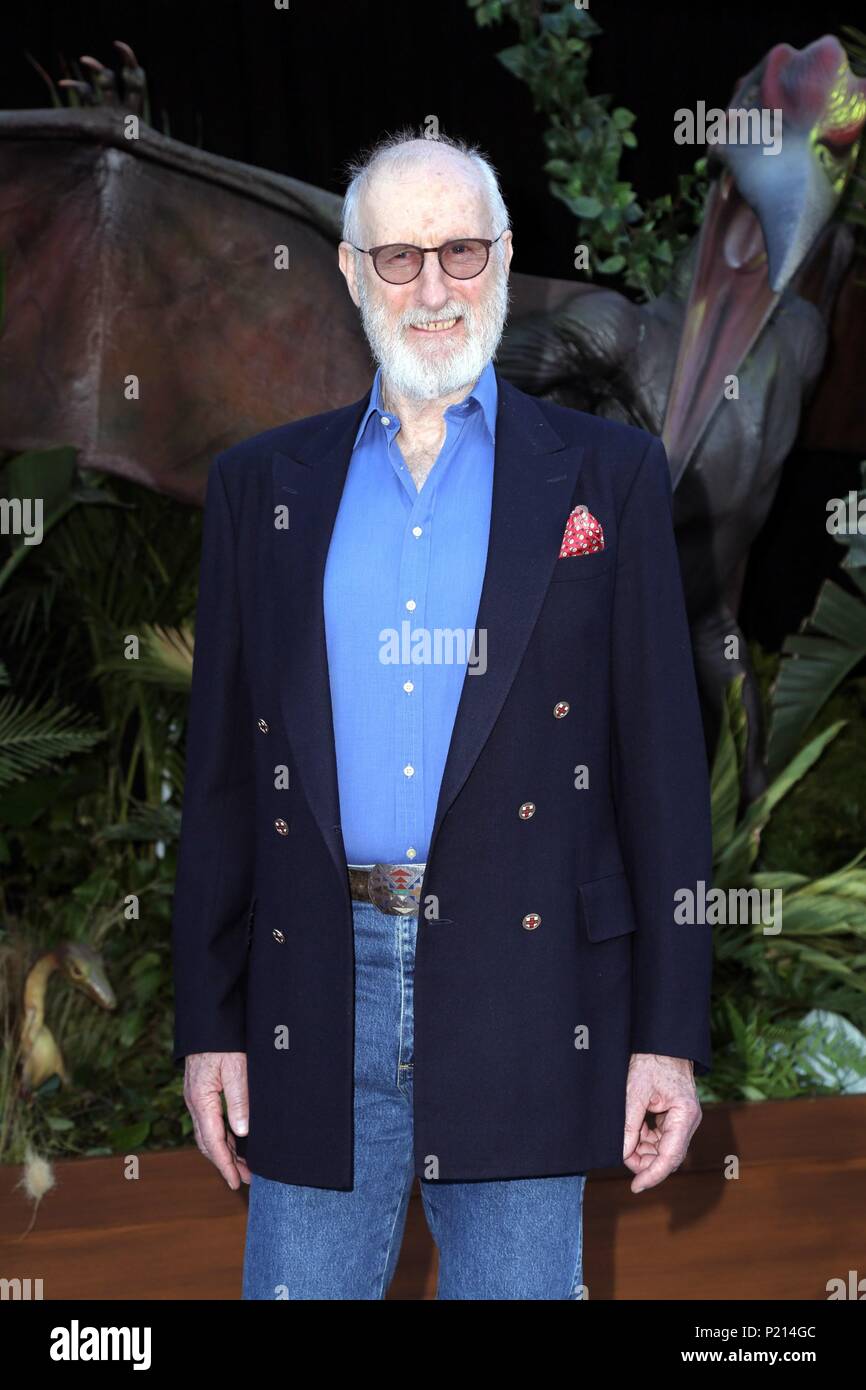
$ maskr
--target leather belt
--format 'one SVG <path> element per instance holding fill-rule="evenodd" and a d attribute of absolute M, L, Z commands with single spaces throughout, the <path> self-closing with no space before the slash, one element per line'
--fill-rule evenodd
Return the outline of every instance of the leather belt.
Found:
<path fill-rule="evenodd" d="M 406 863 L 377 863 L 367 866 L 348 865 L 350 896 L 353 900 L 370 901 L 384 913 L 395 915 L 417 914 L 419 910 L 420 892 L 425 866 L 424 862 L 412 864 Z"/>

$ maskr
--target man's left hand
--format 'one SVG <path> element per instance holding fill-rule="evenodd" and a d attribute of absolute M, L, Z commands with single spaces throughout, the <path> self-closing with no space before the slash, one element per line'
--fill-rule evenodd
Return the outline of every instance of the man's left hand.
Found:
<path fill-rule="evenodd" d="M 635 1053 L 631 1056 L 627 1080 L 623 1162 L 637 1175 L 631 1185 L 632 1192 L 637 1193 L 659 1184 L 681 1165 L 685 1158 L 691 1138 L 703 1116 L 696 1092 L 692 1060 L 652 1054 Z M 648 1117 L 651 1113 L 660 1117 L 654 1129 L 649 1127 Z"/>

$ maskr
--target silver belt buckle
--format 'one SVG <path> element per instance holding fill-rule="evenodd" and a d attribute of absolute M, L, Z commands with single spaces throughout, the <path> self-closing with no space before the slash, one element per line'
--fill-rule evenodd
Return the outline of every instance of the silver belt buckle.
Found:
<path fill-rule="evenodd" d="M 419 912 L 421 882 L 423 878 L 424 864 L 415 865 L 376 863 L 369 872 L 368 887 L 370 899 L 383 911 L 399 915 L 408 915 Z"/>

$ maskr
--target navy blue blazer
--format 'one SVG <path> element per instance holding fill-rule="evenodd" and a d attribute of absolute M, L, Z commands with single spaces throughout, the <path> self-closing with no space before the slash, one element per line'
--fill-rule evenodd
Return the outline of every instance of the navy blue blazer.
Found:
<path fill-rule="evenodd" d="M 671 480 L 662 442 L 644 431 L 530 397 L 497 374 L 499 397 L 488 557 L 476 626 L 487 631 L 487 673 L 465 678 L 441 786 L 421 897 L 438 905 L 438 917 L 420 916 L 415 950 L 414 1163 L 417 1176 L 448 1181 L 567 1175 L 622 1163 L 626 1073 L 632 1051 L 692 1058 L 698 1075 L 710 1069 L 711 927 L 677 922 L 675 893 L 711 883 L 711 820 L 708 769 L 672 516 Z M 356 433 L 369 394 L 353 404 L 267 431 L 219 454 L 208 475 L 187 742 L 187 767 L 172 926 L 176 997 L 175 1060 L 204 1051 L 246 1051 L 250 1097 L 250 1133 L 237 1146 L 255 1174 L 294 1184 L 348 1190 L 353 1187 L 354 954 L 352 912 L 341 827 L 323 612 L 323 568 Z M 582 501 L 603 525 L 604 549 L 581 557 L 557 558 L 569 511 Z M 289 1048 L 274 1046 L 281 1026 L 289 1030 Z M 538 809 L 526 820 L 517 811 L 528 800 Z"/>

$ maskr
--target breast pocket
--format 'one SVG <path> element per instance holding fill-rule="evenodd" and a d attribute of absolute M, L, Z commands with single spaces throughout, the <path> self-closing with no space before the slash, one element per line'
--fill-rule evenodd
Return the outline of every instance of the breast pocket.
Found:
<path fill-rule="evenodd" d="M 550 582 L 574 581 L 585 580 L 597 577 L 607 572 L 612 567 L 612 556 L 608 549 L 590 553 L 561 557 L 556 560 Z"/>
<path fill-rule="evenodd" d="M 637 924 L 630 888 L 626 874 L 622 872 L 579 884 L 579 912 L 585 932 L 591 942 L 603 941 L 635 931 Z"/>

